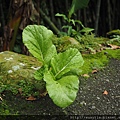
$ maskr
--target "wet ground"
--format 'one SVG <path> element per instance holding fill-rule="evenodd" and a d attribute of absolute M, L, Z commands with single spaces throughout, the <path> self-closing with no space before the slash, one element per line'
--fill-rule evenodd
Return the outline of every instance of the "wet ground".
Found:
<path fill-rule="evenodd" d="M 13 111 L 10 111 L 14 114 L 16 113 L 22 115 L 120 115 L 120 60 L 115 59 L 111 59 L 111 60 L 108 65 L 108 66 L 101 70 L 96 73 L 89 75 L 91 76 L 87 79 L 82 77 L 80 77 L 81 84 L 80 82 L 80 89 L 79 89 L 77 97 L 73 104 L 68 107 L 64 109 L 62 109 L 56 106 L 49 97 L 47 94 L 47 96 L 35 101 L 26 101 L 26 100 L 19 97 L 5 95 L 4 98 L 4 99 L 8 101 L 7 103 L 9 107 L 14 108 Z M 103 94 L 104 91 L 108 92 L 105 94 Z"/>

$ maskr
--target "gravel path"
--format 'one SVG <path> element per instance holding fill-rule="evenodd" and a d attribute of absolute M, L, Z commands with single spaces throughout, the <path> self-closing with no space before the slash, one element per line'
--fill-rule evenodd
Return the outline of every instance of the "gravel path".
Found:
<path fill-rule="evenodd" d="M 52 100 L 47 96 L 36 101 L 26 101 L 23 99 L 11 96 L 10 95 L 8 99 L 6 94 L 6 98 L 9 102 L 9 106 L 15 109 L 14 110 L 14 111 L 18 111 L 19 114 L 26 115 L 32 114 L 33 115 L 77 115 L 120 115 L 120 105 L 119 107 L 120 101 L 120 60 L 118 60 L 112 59 L 109 64 L 106 68 L 90 76 L 91 77 L 86 80 L 85 78 L 80 78 L 81 82 L 79 91 L 77 97 L 75 101 L 72 105 L 65 109 L 62 109 L 53 104 Z M 109 93 L 106 95 L 102 94 L 105 90 Z"/>
<path fill-rule="evenodd" d="M 70 108 L 74 111 L 70 111 L 69 115 L 70 114 L 91 115 L 120 115 L 120 79 L 120 61 L 118 60 L 112 59 L 107 67 L 103 70 L 99 71 L 99 72 L 88 79 L 86 85 L 84 86 L 81 85 L 76 101 L 73 105 L 69 107 L 70 110 Z M 108 93 L 109 94 L 105 95 L 102 93 L 106 90 Z"/>

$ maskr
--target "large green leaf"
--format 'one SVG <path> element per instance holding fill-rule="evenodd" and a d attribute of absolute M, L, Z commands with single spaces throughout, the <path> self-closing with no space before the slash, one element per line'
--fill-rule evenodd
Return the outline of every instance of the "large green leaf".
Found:
<path fill-rule="evenodd" d="M 53 32 L 52 31 L 47 29 L 46 27 L 38 25 L 30 25 L 26 27 L 23 31 L 23 42 L 29 50 L 31 54 L 44 64 L 45 63 L 49 63 L 52 57 L 56 54 L 57 54 L 55 46 L 52 43 L 52 39 L 51 41 L 53 34 Z"/>
<path fill-rule="evenodd" d="M 48 71 L 48 73 L 47 71 L 44 75 L 44 80 L 46 83 L 46 88 L 50 97 L 57 106 L 64 108 L 70 105 L 75 99 L 77 95 L 77 92 L 79 88 L 79 81 L 77 76 L 73 76 L 73 75 L 62 77 L 61 79 L 57 80 L 55 80 L 55 78 L 53 74 Z"/>
<path fill-rule="evenodd" d="M 79 9 L 83 8 L 87 6 L 89 2 L 89 0 L 73 0 L 72 3 L 71 7 L 69 11 L 69 17 L 71 17 L 71 15 L 77 11 Z"/>
<path fill-rule="evenodd" d="M 45 67 L 43 65 L 40 69 L 34 72 L 34 78 L 37 80 L 43 80 L 43 78 Z"/>
<path fill-rule="evenodd" d="M 52 71 L 54 75 L 57 79 L 61 78 L 61 76 L 65 74 L 71 70 L 74 69 L 72 70 L 78 69 L 76 70 L 80 69 L 80 68 L 83 64 L 84 62 L 82 57 L 79 51 L 77 50 L 79 49 L 74 48 L 70 48 L 72 49 L 69 49 L 66 51 L 62 53 L 60 53 L 51 59 L 51 65 Z"/>

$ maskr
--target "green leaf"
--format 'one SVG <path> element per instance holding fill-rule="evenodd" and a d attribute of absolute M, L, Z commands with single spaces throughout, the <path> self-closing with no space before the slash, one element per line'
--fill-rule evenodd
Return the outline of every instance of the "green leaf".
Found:
<path fill-rule="evenodd" d="M 58 13 L 54 16 L 63 17 L 64 20 L 68 21 L 68 17 L 67 19 L 66 15 Z"/>
<path fill-rule="evenodd" d="M 57 106 L 64 108 L 70 105 L 75 99 L 77 95 L 77 92 L 79 88 L 79 82 L 78 77 L 73 75 L 62 77 L 61 79 L 57 80 L 55 78 L 53 74 L 48 71 L 48 73 L 47 71 L 44 75 L 44 80 L 46 83 L 46 88 L 50 97 Z"/>
<path fill-rule="evenodd" d="M 30 25 L 26 27 L 23 31 L 23 42 L 29 50 L 31 54 L 44 64 L 45 63 L 49 63 L 52 57 L 56 54 L 57 54 L 55 46 L 52 43 L 52 39 L 53 33 L 52 31 L 47 29 L 46 27 L 38 25 Z"/>
<path fill-rule="evenodd" d="M 63 30 L 64 28 L 69 28 L 71 26 L 67 25 L 62 27 Z M 72 26 L 71 27 L 72 27 Z"/>
<path fill-rule="evenodd" d="M 68 30 L 67 33 L 68 31 L 68 36 L 70 36 L 72 32 L 72 26 L 69 26 Z"/>
<path fill-rule="evenodd" d="M 75 23 L 79 23 L 84 29 L 84 26 L 80 20 L 75 20 Z"/>
<path fill-rule="evenodd" d="M 43 65 L 39 70 L 35 71 L 34 76 L 35 79 L 38 80 L 42 80 L 43 78 L 43 74 L 45 69 Z"/>
<path fill-rule="evenodd" d="M 62 77 L 62 76 L 68 72 L 73 69 L 80 69 L 80 68 L 83 64 L 84 62 L 82 57 L 79 51 L 77 51 L 79 50 L 75 48 L 71 48 L 66 51 L 62 53 L 60 53 L 53 58 L 51 60 L 51 65 L 52 71 L 56 78 L 58 79 Z"/>
<path fill-rule="evenodd" d="M 94 30 L 93 28 L 88 28 L 86 27 L 81 30 L 79 31 L 82 32 L 88 33 Z"/>
<path fill-rule="evenodd" d="M 75 27 L 75 20 L 74 19 L 70 19 L 69 22 L 71 22 Z"/>
<path fill-rule="evenodd" d="M 34 78 L 37 80 L 43 80 L 43 78 L 45 71 L 48 71 L 48 65 L 46 63 L 45 65 L 41 67 L 41 68 L 34 72 Z"/>
<path fill-rule="evenodd" d="M 70 18 L 72 14 L 76 12 L 78 10 L 82 8 L 84 8 L 88 5 L 89 1 L 90 0 L 72 0 L 72 4 L 70 9 L 69 12 L 69 18 Z"/>

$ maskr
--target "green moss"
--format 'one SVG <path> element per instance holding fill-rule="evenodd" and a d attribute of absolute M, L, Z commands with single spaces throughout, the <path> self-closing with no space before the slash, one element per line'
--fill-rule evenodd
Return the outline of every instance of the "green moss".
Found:
<path fill-rule="evenodd" d="M 120 60 L 120 49 L 113 50 L 107 49 L 109 50 L 105 50 L 108 55 L 109 58 L 113 58 L 118 59 Z"/>
<path fill-rule="evenodd" d="M 99 52 L 95 54 L 87 54 L 83 55 L 84 63 L 84 65 L 82 67 L 82 74 L 87 74 L 91 72 L 92 72 L 92 70 L 96 69 L 97 70 L 101 69 L 105 67 L 106 64 L 107 66 L 107 64 L 111 58 L 113 58 L 120 59 L 120 49 L 112 50 L 108 49 L 110 50 L 104 50 L 101 52 Z"/>

